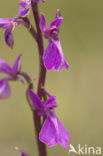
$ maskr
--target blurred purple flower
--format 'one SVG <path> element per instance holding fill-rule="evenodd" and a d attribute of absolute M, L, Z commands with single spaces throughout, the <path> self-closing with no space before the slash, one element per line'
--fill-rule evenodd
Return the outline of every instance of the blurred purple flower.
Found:
<path fill-rule="evenodd" d="M 28 153 L 22 152 L 21 151 L 21 156 L 31 156 L 27 154 Z"/>
<path fill-rule="evenodd" d="M 21 17 L 25 17 L 29 14 L 31 6 L 31 0 L 20 0 L 19 5 L 19 9 L 18 10 L 19 14 Z"/>
<path fill-rule="evenodd" d="M 15 147 L 15 149 L 21 153 L 21 156 L 30 156 L 30 155 L 18 147 Z"/>
<path fill-rule="evenodd" d="M 4 29 L 5 29 L 5 40 L 8 46 L 12 48 L 14 43 L 14 41 L 13 37 L 12 32 L 18 24 L 19 23 L 12 20 L 14 19 L 4 19 L 0 18 L 0 27 Z"/>
<path fill-rule="evenodd" d="M 7 98 L 10 96 L 10 87 L 8 83 L 8 81 L 14 81 L 18 80 L 23 82 L 23 80 L 16 74 L 20 71 L 21 65 L 21 55 L 17 57 L 16 61 L 15 61 L 13 66 L 11 67 L 5 60 L 1 59 L 0 60 L 0 73 L 3 73 L 8 75 L 1 80 L 0 81 L 0 99 Z"/>
<path fill-rule="evenodd" d="M 31 156 L 25 152 L 21 150 L 20 153 L 21 151 L 21 156 Z"/>
<path fill-rule="evenodd" d="M 5 30 L 5 41 L 8 46 L 12 48 L 14 44 L 14 39 L 13 38 L 12 31 L 14 31 L 14 30 L 18 24 L 22 24 L 26 26 L 27 27 L 28 27 L 27 23 L 26 23 L 23 21 L 15 21 L 20 17 L 18 16 L 13 17 L 15 18 L 10 19 L 6 19 L 0 18 L 0 28 L 6 29 Z"/>
<path fill-rule="evenodd" d="M 50 96 L 52 95 L 47 94 L 48 98 L 46 102 L 43 105 L 43 103 L 40 98 L 39 98 L 37 94 L 36 94 L 31 90 L 29 90 L 28 93 L 32 102 L 33 108 L 34 109 L 38 110 L 39 111 L 38 115 L 44 116 L 46 115 L 47 117 L 44 123 L 40 132 L 39 137 L 40 141 L 44 142 L 45 143 L 49 145 L 47 146 L 53 146 L 57 144 L 58 143 L 62 146 L 66 148 L 68 147 L 68 142 L 70 141 L 70 137 L 67 131 L 63 125 L 57 117 L 54 111 L 54 108 L 57 107 L 56 101 L 55 103 L 56 97 L 54 96 Z"/>
<path fill-rule="evenodd" d="M 43 58 L 45 67 L 49 70 L 53 68 L 58 71 L 60 71 L 64 66 L 66 69 L 70 67 L 69 66 L 65 59 L 62 49 L 60 41 L 58 37 L 59 31 L 59 29 L 63 21 L 63 17 L 59 16 L 59 11 L 57 11 L 55 20 L 53 20 L 49 26 L 50 27 L 46 27 L 46 22 L 45 17 L 42 13 L 40 21 L 40 27 L 41 29 L 44 33 L 44 37 L 47 39 L 49 39 L 49 43 L 44 53 L 44 54 Z"/>

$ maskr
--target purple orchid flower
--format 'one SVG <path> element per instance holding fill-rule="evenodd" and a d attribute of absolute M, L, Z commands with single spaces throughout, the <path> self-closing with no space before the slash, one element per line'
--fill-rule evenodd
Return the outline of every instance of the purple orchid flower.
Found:
<path fill-rule="evenodd" d="M 21 55 L 19 55 L 14 63 L 15 64 L 11 67 L 5 60 L 1 59 L 0 60 L 0 73 L 3 73 L 8 75 L 1 80 L 0 81 L 0 99 L 8 98 L 10 96 L 11 90 L 10 92 L 10 87 L 8 83 L 10 81 L 14 81 L 18 80 L 22 82 L 24 81 L 16 74 L 20 71 L 21 65 Z"/>
<path fill-rule="evenodd" d="M 45 67 L 49 70 L 51 70 L 53 68 L 58 71 L 60 71 L 64 66 L 66 69 L 70 67 L 69 66 L 65 59 L 62 49 L 60 41 L 58 37 L 59 31 L 59 29 L 63 21 L 63 19 L 60 15 L 59 17 L 59 11 L 57 11 L 55 20 L 53 20 L 49 26 L 50 27 L 46 27 L 46 23 L 45 16 L 43 14 L 41 15 L 40 26 L 41 29 L 44 33 L 44 37 L 47 39 L 49 39 L 49 43 L 44 53 L 44 54 L 43 58 Z"/>
<path fill-rule="evenodd" d="M 38 115 L 44 116 L 46 115 L 47 117 L 44 123 L 40 132 L 39 137 L 40 141 L 42 141 L 44 143 L 48 144 L 48 146 L 54 146 L 58 143 L 62 146 L 66 148 L 68 147 L 68 142 L 70 141 L 70 137 L 67 131 L 63 125 L 57 117 L 54 111 L 54 108 L 57 107 L 56 101 L 55 103 L 56 97 L 54 96 L 52 96 L 48 94 L 46 94 L 48 97 L 47 101 L 43 104 L 43 103 L 40 98 L 39 98 L 37 94 L 36 94 L 31 90 L 29 90 L 28 93 L 30 97 L 33 107 L 34 110 L 34 108 L 39 111 Z"/>
<path fill-rule="evenodd" d="M 14 19 L 4 19 L 0 18 L 0 27 L 4 29 L 5 29 L 5 42 L 6 42 L 8 46 L 12 48 L 14 43 L 12 32 L 18 24 L 19 23 L 12 20 Z"/>
<path fill-rule="evenodd" d="M 13 37 L 12 32 L 19 23 L 22 23 L 22 21 L 14 21 L 14 19 L 6 19 L 0 18 L 0 27 L 4 29 L 5 29 L 5 42 L 6 42 L 8 46 L 12 48 L 14 43 L 14 41 Z"/>
<path fill-rule="evenodd" d="M 13 38 L 12 31 L 14 31 L 14 30 L 18 24 L 22 24 L 26 26 L 27 27 L 28 27 L 27 23 L 26 23 L 23 21 L 15 21 L 20 17 L 18 16 L 13 17 L 15 18 L 10 19 L 6 19 L 0 18 L 0 28 L 6 29 L 5 30 L 5 41 L 8 46 L 12 48 L 14 44 L 14 39 Z"/>
<path fill-rule="evenodd" d="M 25 17 L 29 14 L 31 6 L 31 0 L 20 0 L 19 5 L 19 9 L 18 10 L 19 14 L 21 17 Z"/>

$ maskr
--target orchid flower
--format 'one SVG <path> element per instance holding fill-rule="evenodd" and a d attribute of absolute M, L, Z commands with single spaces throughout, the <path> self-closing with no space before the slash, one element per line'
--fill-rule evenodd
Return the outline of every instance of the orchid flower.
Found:
<path fill-rule="evenodd" d="M 70 141 L 70 137 L 68 132 L 65 128 L 61 122 L 57 117 L 55 113 L 54 108 L 57 107 L 56 101 L 55 103 L 56 97 L 54 96 L 52 96 L 47 93 L 48 98 L 46 102 L 44 104 L 41 100 L 37 94 L 31 90 L 29 90 L 28 93 L 30 97 L 32 104 L 32 106 L 34 110 L 39 110 L 38 115 L 43 116 L 47 115 L 46 116 L 46 119 L 44 123 L 40 132 L 39 137 L 40 141 L 42 141 L 44 143 L 48 144 L 48 146 L 53 146 L 57 144 L 58 143 L 62 146 L 66 148 L 68 147 L 68 142 Z"/>
<path fill-rule="evenodd" d="M 1 80 L 0 81 L 0 99 L 7 98 L 10 96 L 11 90 L 10 92 L 10 87 L 8 82 L 10 81 L 14 81 L 18 80 L 22 82 L 24 81 L 16 74 L 20 71 L 21 67 L 21 55 L 19 55 L 14 63 L 15 64 L 11 67 L 5 60 L 1 59 L 0 60 L 0 73 L 3 73 L 8 75 Z"/>
<path fill-rule="evenodd" d="M 62 49 L 60 41 L 58 36 L 59 32 L 59 29 L 63 21 L 63 17 L 59 16 L 59 12 L 57 10 L 56 17 L 47 28 L 46 25 L 46 20 L 44 15 L 43 14 L 41 15 L 40 26 L 41 29 L 44 33 L 44 37 L 49 40 L 49 43 L 44 53 L 44 54 L 43 58 L 45 67 L 49 70 L 51 70 L 53 68 L 58 71 L 60 71 L 64 66 L 66 69 L 70 67 L 69 66 L 65 59 Z"/>

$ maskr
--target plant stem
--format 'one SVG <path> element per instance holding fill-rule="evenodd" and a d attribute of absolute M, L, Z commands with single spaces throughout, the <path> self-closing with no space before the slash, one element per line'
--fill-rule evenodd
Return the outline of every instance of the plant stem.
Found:
<path fill-rule="evenodd" d="M 39 59 L 39 64 L 40 62 L 39 71 L 39 75 L 38 86 L 37 93 L 40 98 L 42 98 L 43 94 L 43 90 L 42 90 L 41 86 L 44 86 L 45 82 L 46 74 L 46 69 L 43 63 L 43 57 L 44 49 L 42 35 L 40 28 L 40 18 L 39 13 L 38 4 L 32 1 L 32 9 L 35 22 L 37 31 L 38 38 L 37 45 L 38 43 Z M 37 112 L 33 112 L 33 117 L 35 125 L 36 132 L 36 136 L 38 144 L 38 148 L 39 156 L 47 156 L 46 147 L 46 145 L 44 143 L 40 142 L 39 137 L 39 133 L 41 129 L 41 121 L 40 117 L 35 113 Z"/>

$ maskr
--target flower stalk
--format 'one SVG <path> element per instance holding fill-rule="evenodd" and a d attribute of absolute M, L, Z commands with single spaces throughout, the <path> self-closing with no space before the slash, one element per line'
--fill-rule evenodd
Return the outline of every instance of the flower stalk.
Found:
<path fill-rule="evenodd" d="M 43 63 L 43 56 L 44 50 L 43 41 L 42 34 L 40 28 L 40 18 L 39 13 L 38 4 L 32 1 L 32 9 L 35 22 L 37 31 L 38 40 L 37 40 L 39 55 L 39 75 L 38 86 L 37 93 L 40 98 L 42 98 L 43 92 L 42 88 L 40 87 L 43 86 L 45 85 L 46 72 L 46 69 Z M 38 144 L 38 148 L 39 156 L 47 156 L 46 147 L 46 145 L 39 140 L 39 134 L 42 126 L 41 124 L 41 120 L 39 116 L 38 116 L 36 112 L 33 112 L 33 117 L 35 125 L 36 131 L 36 135 Z"/>

